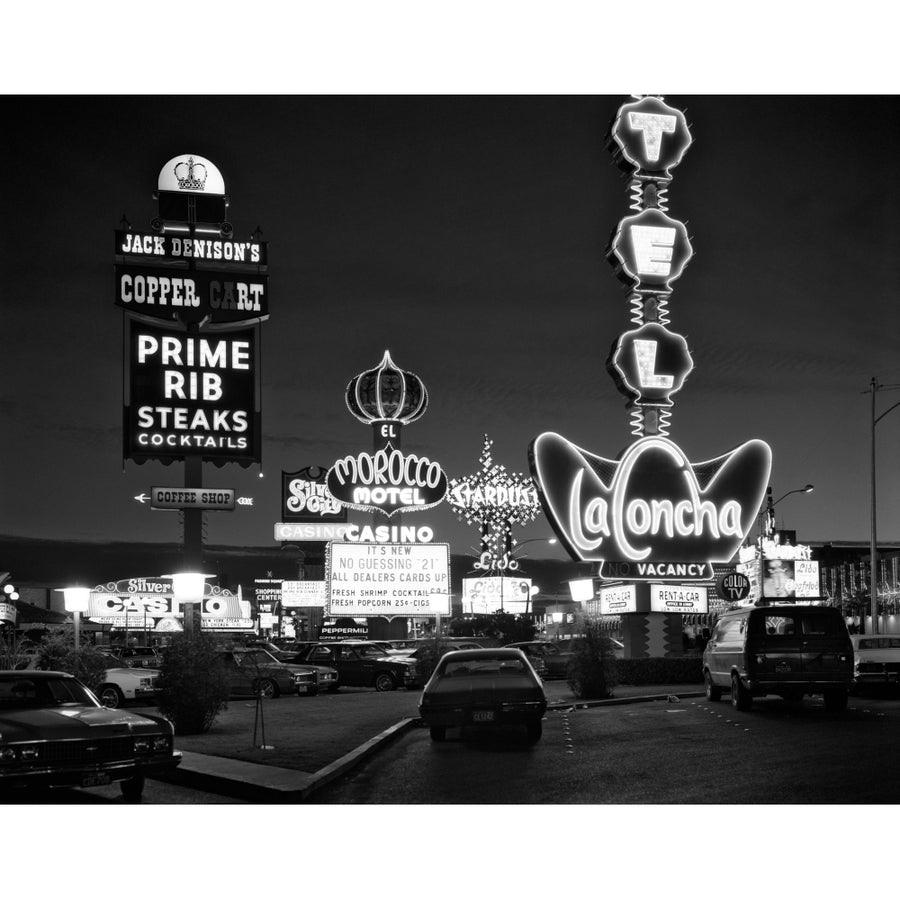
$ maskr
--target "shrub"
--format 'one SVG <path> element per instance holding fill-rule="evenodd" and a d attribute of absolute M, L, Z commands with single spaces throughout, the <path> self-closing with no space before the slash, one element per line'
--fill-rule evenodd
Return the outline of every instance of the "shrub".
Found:
<path fill-rule="evenodd" d="M 226 707 L 229 693 L 227 676 L 214 640 L 206 635 L 188 637 L 182 634 L 175 637 L 169 646 L 164 649 L 157 686 L 157 702 L 160 713 L 171 721 L 177 734 L 198 734 L 208 731 L 221 710 Z"/>
<path fill-rule="evenodd" d="M 612 642 L 600 628 L 598 623 L 586 623 L 584 635 L 574 643 L 572 656 L 569 663 L 567 674 L 568 685 L 577 699 L 604 699 L 612 696 L 613 689 L 618 682 L 615 656 Z"/>
<path fill-rule="evenodd" d="M 74 648 L 74 634 L 64 630 L 56 630 L 42 638 L 37 655 L 37 669 L 66 672 L 73 675 L 83 682 L 88 688 L 95 692 L 105 680 L 105 671 L 109 664 L 109 658 L 90 645 L 80 647 L 77 652 Z"/>
<path fill-rule="evenodd" d="M 696 656 L 684 657 L 657 657 L 641 659 L 622 659 L 616 661 L 618 683 L 633 685 L 658 684 L 690 684 L 703 682 L 701 658 Z"/>

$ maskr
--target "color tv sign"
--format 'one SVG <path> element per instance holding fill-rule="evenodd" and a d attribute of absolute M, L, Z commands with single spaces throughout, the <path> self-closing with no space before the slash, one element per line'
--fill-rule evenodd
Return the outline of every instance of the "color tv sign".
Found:
<path fill-rule="evenodd" d="M 541 434 L 530 446 L 530 461 L 546 513 L 560 539 L 575 559 L 600 563 L 599 577 L 635 581 L 695 581 L 713 578 L 712 562 L 729 562 L 752 527 L 765 493 L 771 466 L 771 450 L 765 442 L 755 439 L 716 459 L 692 465 L 678 445 L 661 436 L 643 437 L 628 447 L 619 460 L 610 460 L 587 452 L 554 432 Z"/>
<path fill-rule="evenodd" d="M 257 360 L 256 332 L 252 328 L 224 332 L 190 333 L 166 329 L 129 320 L 128 392 L 124 412 L 124 458 L 180 459 L 192 455 L 216 461 L 258 462 L 260 458 L 259 421 L 256 380 Z"/>

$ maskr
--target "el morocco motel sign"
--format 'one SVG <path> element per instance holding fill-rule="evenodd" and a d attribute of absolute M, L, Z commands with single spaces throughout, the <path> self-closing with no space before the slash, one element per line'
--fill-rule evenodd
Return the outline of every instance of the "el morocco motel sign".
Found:
<path fill-rule="evenodd" d="M 617 461 L 590 454 L 558 434 L 548 431 L 531 443 L 530 460 L 545 511 L 561 541 L 574 559 L 600 563 L 600 578 L 640 581 L 694 581 L 712 578 L 712 563 L 730 561 L 751 529 L 763 499 L 771 467 L 771 450 L 764 441 L 752 440 L 716 459 L 692 465 L 678 445 L 663 436 L 647 436 L 631 444 Z"/>

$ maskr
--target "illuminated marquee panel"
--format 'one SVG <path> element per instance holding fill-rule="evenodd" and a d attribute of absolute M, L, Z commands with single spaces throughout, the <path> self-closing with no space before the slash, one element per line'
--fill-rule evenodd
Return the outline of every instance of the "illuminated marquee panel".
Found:
<path fill-rule="evenodd" d="M 193 456 L 218 462 L 234 461 L 247 465 L 260 459 L 259 416 L 257 398 L 257 343 L 255 330 L 219 331 L 192 334 L 139 323 L 129 318 L 127 402 L 124 411 L 124 458 L 172 460 Z"/>
<path fill-rule="evenodd" d="M 617 615 L 637 612 L 637 587 L 634 583 L 612 587 L 603 587 L 598 591 L 601 615 Z"/>
<path fill-rule="evenodd" d="M 656 612 L 678 614 L 705 614 L 709 612 L 708 595 L 708 590 L 706 586 L 670 585 L 650 584 L 650 612 Z"/>
<path fill-rule="evenodd" d="M 403 511 L 427 510 L 443 501 L 447 492 L 448 480 L 440 465 L 427 458 L 401 452 L 390 445 L 374 454 L 363 453 L 338 460 L 327 473 L 325 483 L 330 494 L 341 503 L 354 509 L 384 513 L 387 517 Z"/>
<path fill-rule="evenodd" d="M 282 471 L 282 517 L 285 522 L 347 522 L 348 510 L 329 493 L 325 484 L 326 470 L 318 466 L 310 466 L 292 473 Z"/>
<path fill-rule="evenodd" d="M 532 582 L 529 578 L 495 576 L 482 578 L 464 578 L 462 600 L 464 614 L 490 614 L 500 610 L 512 613 L 524 613 L 528 611 L 530 602 Z"/>
<path fill-rule="evenodd" d="M 326 580 L 328 588 L 328 613 L 334 617 L 403 616 L 450 615 L 449 544 L 370 544 L 333 542 L 326 547 Z"/>
<path fill-rule="evenodd" d="M 216 237 L 203 237 L 116 230 L 115 235 L 115 252 L 118 256 L 139 258 L 143 260 L 173 262 L 191 262 L 201 264 L 267 266 L 267 243 L 259 241 L 237 241 Z"/>
<path fill-rule="evenodd" d="M 325 608 L 327 604 L 327 589 L 325 580 L 302 580 L 298 581 L 283 581 L 281 591 L 282 608 L 313 607 Z"/>
<path fill-rule="evenodd" d="M 611 460 L 589 453 L 557 434 L 550 432 L 541 435 L 530 445 L 530 462 L 547 517 L 573 559 L 601 563 L 600 578 L 644 581 L 705 580 L 712 576 L 712 562 L 729 562 L 752 527 L 765 492 L 771 466 L 771 450 L 763 441 L 753 440 L 718 458 L 692 465 L 678 445 L 661 436 L 644 437 L 629 446 L 619 460 Z"/>
<path fill-rule="evenodd" d="M 99 585 L 91 589 L 87 618 L 96 623 L 137 627 L 137 623 L 146 617 L 153 619 L 182 616 L 182 610 L 175 600 L 170 579 L 135 578 Z M 204 621 L 216 618 L 229 618 L 250 619 L 250 605 L 228 590 L 207 583 L 201 605 L 201 616 Z"/>
<path fill-rule="evenodd" d="M 190 313 L 192 318 L 200 319 L 207 315 L 215 322 L 258 320 L 268 318 L 268 277 L 264 275 L 228 273 L 200 270 L 153 268 L 117 265 L 115 269 L 116 285 L 115 304 L 129 312 L 167 320 L 184 313 Z"/>

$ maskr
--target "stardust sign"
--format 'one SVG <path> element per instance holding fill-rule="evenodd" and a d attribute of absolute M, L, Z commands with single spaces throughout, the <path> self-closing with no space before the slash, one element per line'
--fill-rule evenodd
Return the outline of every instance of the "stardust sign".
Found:
<path fill-rule="evenodd" d="M 331 616 L 421 616 L 450 615 L 449 544 L 368 544 L 335 542 L 328 545 L 326 556 L 326 580 L 329 592 L 328 611 Z"/>
<path fill-rule="evenodd" d="M 325 483 L 330 494 L 342 503 L 355 509 L 383 512 L 387 517 L 399 512 L 427 509 L 441 503 L 447 494 L 448 480 L 440 465 L 424 457 L 403 453 L 389 445 L 373 454 L 363 453 L 338 460 L 327 474 Z"/>
<path fill-rule="evenodd" d="M 256 385 L 257 351 L 256 334 L 252 328 L 225 332 L 191 333 L 160 328 L 129 320 L 128 401 L 124 411 L 124 458 L 179 459 L 194 455 L 215 461 L 237 461 L 246 464 L 260 460 L 259 417 Z"/>
<path fill-rule="evenodd" d="M 533 475 L 540 489 L 543 507 L 561 541 L 575 559 L 600 563 L 600 578 L 642 581 L 695 581 L 713 578 L 712 562 L 729 562 L 752 527 L 765 492 L 771 466 L 771 450 L 765 442 L 755 439 L 716 459 L 692 465 L 678 445 L 661 436 L 648 436 L 633 443 L 617 461 L 591 454 L 556 433 L 547 432 L 532 442 L 529 454 Z"/>

